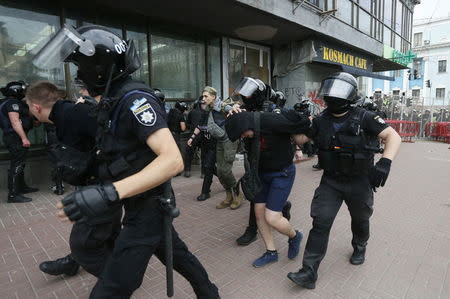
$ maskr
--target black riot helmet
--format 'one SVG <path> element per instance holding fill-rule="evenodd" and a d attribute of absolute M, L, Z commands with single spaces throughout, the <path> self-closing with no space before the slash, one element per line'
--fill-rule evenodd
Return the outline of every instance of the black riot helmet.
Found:
<path fill-rule="evenodd" d="M 60 67 L 60 62 L 71 62 L 78 66 L 77 76 L 88 86 L 88 91 L 94 96 L 102 92 L 106 86 L 110 77 L 112 82 L 130 75 L 140 67 L 140 61 L 137 55 L 136 50 L 132 41 L 125 41 L 115 33 L 102 26 L 96 25 L 83 26 L 75 30 L 74 28 L 68 25 L 64 25 L 61 29 L 39 52 L 35 57 L 33 62 L 37 67 L 44 68 L 51 68 Z M 59 62 L 59 66 L 55 64 Z"/>
<path fill-rule="evenodd" d="M 175 107 L 177 109 L 181 112 L 182 112 L 182 113 L 188 109 L 188 107 L 186 103 L 184 102 L 176 102 Z"/>
<path fill-rule="evenodd" d="M 277 107 L 282 108 L 284 107 L 287 99 L 286 98 L 283 92 L 279 91 L 276 91 L 274 95 L 274 96 L 273 100 Z"/>
<path fill-rule="evenodd" d="M 24 98 L 25 96 L 25 92 L 27 85 L 24 81 L 13 81 L 8 83 L 5 87 L 1 88 L 0 90 L 5 97 L 16 98 L 14 99 L 20 100 Z"/>
<path fill-rule="evenodd" d="M 331 75 L 324 79 L 319 92 L 319 96 L 322 96 L 327 105 L 328 111 L 332 113 L 339 114 L 347 111 L 350 109 L 350 105 L 355 103 L 357 99 L 357 82 L 355 78 L 351 74 L 343 72 L 339 72 Z"/>
<path fill-rule="evenodd" d="M 260 80 L 249 77 L 244 77 L 235 89 L 233 93 L 235 94 L 239 94 L 241 97 L 246 109 L 250 111 L 253 110 L 259 110 L 263 107 L 264 101 L 268 100 L 272 91 L 268 86 Z"/>

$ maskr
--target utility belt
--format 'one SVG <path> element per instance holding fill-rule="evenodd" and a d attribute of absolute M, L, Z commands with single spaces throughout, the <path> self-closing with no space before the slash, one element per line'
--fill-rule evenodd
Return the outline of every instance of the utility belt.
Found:
<path fill-rule="evenodd" d="M 125 210 L 130 211 L 142 210 L 159 209 L 160 207 L 160 200 L 159 200 L 163 193 L 159 194 L 155 194 L 155 192 L 153 189 L 148 191 L 130 198 L 124 200 L 124 206 Z"/>

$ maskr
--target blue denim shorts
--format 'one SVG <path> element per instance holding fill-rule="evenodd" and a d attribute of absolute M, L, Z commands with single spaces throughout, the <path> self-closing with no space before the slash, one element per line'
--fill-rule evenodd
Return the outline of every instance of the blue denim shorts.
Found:
<path fill-rule="evenodd" d="M 281 212 L 285 203 L 288 198 L 294 182 L 296 169 L 293 163 L 285 168 L 281 171 L 273 172 L 260 171 L 259 176 L 262 186 L 260 193 L 256 196 L 255 203 L 266 203 L 266 208 L 267 208 L 273 211 Z"/>

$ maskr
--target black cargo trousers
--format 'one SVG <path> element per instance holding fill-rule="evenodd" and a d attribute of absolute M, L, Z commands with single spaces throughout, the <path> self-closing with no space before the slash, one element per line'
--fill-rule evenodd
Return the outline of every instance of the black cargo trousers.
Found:
<path fill-rule="evenodd" d="M 159 206 L 159 198 L 153 198 L 125 201 L 125 215 L 122 221 L 123 226 L 115 242 L 113 250 L 106 261 L 105 267 L 91 293 L 89 298 L 130 298 L 132 294 L 142 283 L 149 260 L 153 254 L 165 265 L 165 246 L 163 228 L 164 213 Z M 173 256 L 173 263 L 174 269 L 188 280 L 193 288 L 197 298 L 220 298 L 217 287 L 210 281 L 207 273 L 196 257 L 190 251 L 172 226 Z"/>
<path fill-rule="evenodd" d="M 330 231 L 335 218 L 343 202 L 345 202 L 351 215 L 352 245 L 366 246 L 369 236 L 369 219 L 373 212 L 373 193 L 368 176 L 363 176 L 347 178 L 341 178 L 324 174 L 318 187 L 315 192 L 311 205 L 311 212 L 310 214 L 313 219 L 313 226 L 309 233 L 305 249 L 303 260 L 303 267 L 311 269 L 316 274 L 320 264 L 326 253 Z"/>

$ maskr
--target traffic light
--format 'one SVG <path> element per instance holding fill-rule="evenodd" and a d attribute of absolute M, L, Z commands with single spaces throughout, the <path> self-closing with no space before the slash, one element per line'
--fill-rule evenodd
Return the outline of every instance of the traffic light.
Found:
<path fill-rule="evenodd" d="M 431 87 L 431 83 L 430 80 L 426 80 L 426 87 L 430 88 Z"/>
<path fill-rule="evenodd" d="M 419 73 L 418 75 L 418 70 L 416 69 L 414 69 L 414 79 L 419 79 L 420 77 Z"/>
<path fill-rule="evenodd" d="M 406 106 L 409 107 L 411 106 L 412 102 L 412 98 L 407 98 L 406 102 Z"/>
<path fill-rule="evenodd" d="M 411 71 L 409 68 L 407 72 L 408 80 L 411 80 Z"/>

